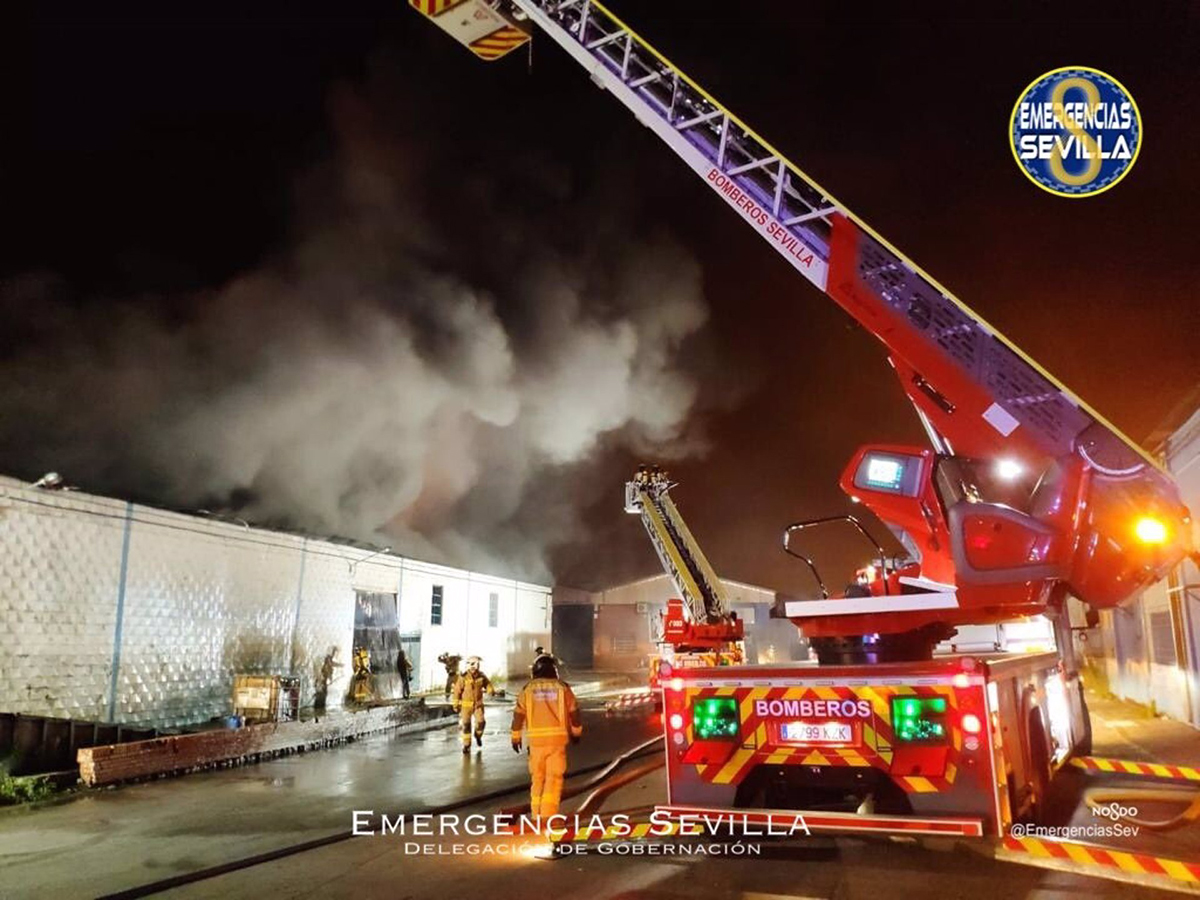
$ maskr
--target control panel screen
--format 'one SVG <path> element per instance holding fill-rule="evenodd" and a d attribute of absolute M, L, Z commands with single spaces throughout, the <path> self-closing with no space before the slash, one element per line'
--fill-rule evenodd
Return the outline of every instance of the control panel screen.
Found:
<path fill-rule="evenodd" d="M 867 452 L 863 457 L 855 472 L 854 485 L 859 488 L 883 493 L 914 497 L 919 494 L 922 465 L 922 457 L 879 450 Z"/>
<path fill-rule="evenodd" d="M 902 484 L 905 467 L 901 461 L 895 459 L 880 457 L 868 457 L 866 481 L 869 486 L 889 490 L 898 490 Z"/>

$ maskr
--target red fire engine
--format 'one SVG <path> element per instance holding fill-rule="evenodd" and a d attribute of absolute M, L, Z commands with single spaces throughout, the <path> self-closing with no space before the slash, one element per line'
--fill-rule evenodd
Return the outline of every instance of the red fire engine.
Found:
<path fill-rule="evenodd" d="M 478 54 L 492 32 L 518 46 L 532 24 L 546 33 L 691 168 L 787 262 L 883 343 L 899 382 L 928 435 L 930 447 L 870 446 L 860 449 L 842 474 L 841 487 L 886 525 L 905 550 L 900 558 L 881 557 L 863 584 L 832 597 L 812 562 L 791 547 L 796 532 L 841 521 L 871 537 L 856 516 L 794 523 L 785 531 L 784 546 L 815 574 L 821 597 L 787 603 L 785 613 L 809 638 L 819 664 L 662 668 L 669 808 L 674 813 L 731 811 L 789 824 L 799 809 L 812 829 L 997 836 L 1015 816 L 1038 817 L 1054 773 L 1072 753 L 1085 751 L 1091 737 L 1064 606 L 1071 595 L 1095 610 L 1114 607 L 1161 578 L 1189 549 L 1191 523 L 1176 487 L 1155 461 L 940 284 L 920 269 L 596 0 L 410 0 L 415 6 Z M 647 529 L 675 582 L 695 581 L 694 599 L 681 588 L 684 639 L 736 626 L 720 604 L 720 583 L 688 535 L 665 525 Z M 957 628 L 1043 615 L 1055 622 L 1057 653 L 936 654 Z M 663 475 L 645 469 L 626 489 L 627 508 L 653 518 L 670 486 Z"/>

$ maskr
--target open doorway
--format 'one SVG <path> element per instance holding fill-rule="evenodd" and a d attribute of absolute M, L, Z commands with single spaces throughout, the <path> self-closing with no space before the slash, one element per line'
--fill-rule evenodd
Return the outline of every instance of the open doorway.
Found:
<path fill-rule="evenodd" d="M 396 593 L 356 591 L 355 622 L 353 643 L 355 656 L 365 649 L 370 669 L 367 701 L 383 701 L 399 699 L 403 696 L 401 680 L 398 671 L 398 652 L 401 646 L 401 638 L 399 633 L 397 597 Z M 418 663 L 414 660 L 414 674 Z"/>

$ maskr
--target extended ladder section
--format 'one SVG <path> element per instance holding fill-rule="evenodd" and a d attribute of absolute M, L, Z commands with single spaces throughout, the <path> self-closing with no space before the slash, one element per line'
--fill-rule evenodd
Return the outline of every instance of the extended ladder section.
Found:
<path fill-rule="evenodd" d="M 830 215 L 840 208 L 823 191 L 597 2 L 578 0 L 514 0 L 516 4 L 590 72 L 594 81 L 621 101 L 767 238 L 779 253 L 818 288 L 826 290 L 831 233 Z"/>
<path fill-rule="evenodd" d="M 626 483 L 625 511 L 639 515 L 664 568 L 670 576 L 694 623 L 720 623 L 729 613 L 722 584 L 669 496 L 671 485 L 665 472 L 655 467 L 641 467 L 632 481 Z"/>
<path fill-rule="evenodd" d="M 562 46 L 588 73 L 650 128 L 743 217 L 790 265 L 825 292 L 888 347 L 905 392 L 917 408 L 940 450 L 983 459 L 1011 453 L 1030 462 L 1078 453 L 1101 474 L 1126 479 L 1133 475 L 1155 494 L 1171 493 L 1154 459 L 1085 404 L 953 295 L 891 246 L 596 0 L 512 0 L 513 5 Z"/>
<path fill-rule="evenodd" d="M 1015 519 L 996 504 L 958 503 L 955 521 L 940 522 L 931 470 L 920 484 L 879 484 L 869 473 L 842 486 L 886 521 L 930 533 L 930 552 L 922 561 L 921 577 L 958 586 L 958 621 L 1037 611 L 1064 586 L 1097 609 L 1117 605 L 1165 574 L 1190 548 L 1191 523 L 1176 487 L 1157 462 L 936 281 L 900 253 L 596 0 L 410 0 L 447 30 L 473 19 L 481 4 L 513 27 L 537 25 L 688 165 L 793 268 L 832 299 L 883 344 L 903 390 L 924 425 L 938 457 L 1012 465 L 1038 484 Z M 665 483 L 638 486 L 631 498 L 697 624 L 722 614 L 719 583 L 670 504 Z M 859 635 L 881 632 L 866 612 L 858 620 L 844 615 L 839 629 L 862 625 Z M 1042 543 L 1051 537 L 1060 541 L 1055 560 L 1043 558 Z M 927 623 L 946 624 L 945 610 L 926 613 Z M 917 472 L 919 466 L 897 467 L 894 459 L 879 470 Z M 1157 526 L 1145 539 L 1139 530 L 1143 518 Z M 894 627 L 916 627 L 909 616 Z M 475 34 L 454 31 L 464 43 Z M 979 546 L 966 544 L 969 531 Z"/>

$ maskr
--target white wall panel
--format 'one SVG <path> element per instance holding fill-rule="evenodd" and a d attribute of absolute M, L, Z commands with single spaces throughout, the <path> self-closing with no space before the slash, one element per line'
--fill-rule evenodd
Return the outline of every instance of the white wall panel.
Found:
<path fill-rule="evenodd" d="M 361 552 L 318 541 L 310 540 L 305 543 L 303 579 L 298 589 L 299 603 L 294 613 L 295 625 L 290 656 L 290 673 L 301 677 L 303 703 L 310 704 L 324 659 L 336 648 L 334 675 L 328 689 L 327 707 L 339 706 L 349 693 L 351 677 L 355 604 L 350 571 L 351 552 L 361 557 Z"/>
<path fill-rule="evenodd" d="M 126 511 L 124 502 L 33 489 L 14 479 L 0 478 L 0 711 L 100 720 L 106 713 Z"/>
<path fill-rule="evenodd" d="M 0 478 L 0 711 L 113 721 L 163 728 L 201 722 L 230 713 L 232 684 L 236 674 L 295 674 L 302 678 L 302 704 L 310 704 L 324 658 L 336 647 L 338 663 L 326 702 L 332 707 L 342 703 L 350 687 L 356 590 L 399 594 L 400 631 L 421 635 L 421 683 L 427 686 L 445 682 L 437 657 L 443 651 L 484 656 L 486 670 L 502 679 L 513 664 L 523 673 L 536 643 L 548 640 L 549 589 L 325 541 L 258 529 L 76 493 L 35 490 L 15 480 Z M 433 584 L 443 586 L 443 623 L 430 624 L 430 598 Z M 488 598 L 493 591 L 500 597 L 498 626 L 488 625 Z"/>
<path fill-rule="evenodd" d="M 202 721 L 230 713 L 233 675 L 286 673 L 290 666 L 290 648 L 300 570 L 300 540 L 263 533 L 251 533 L 235 525 L 189 521 L 178 523 L 158 512 L 137 509 L 131 535 L 115 717 L 117 721 L 172 726 Z"/>

